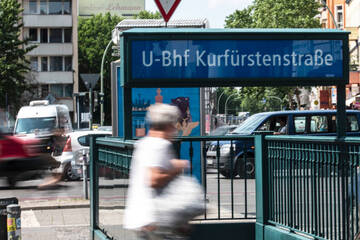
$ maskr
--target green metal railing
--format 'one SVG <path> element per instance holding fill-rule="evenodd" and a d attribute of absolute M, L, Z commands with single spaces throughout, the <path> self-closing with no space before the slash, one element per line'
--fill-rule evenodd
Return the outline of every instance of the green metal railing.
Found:
<path fill-rule="evenodd" d="M 236 145 L 238 145 L 236 150 L 244 153 L 238 159 L 246 163 L 251 161 L 254 162 L 253 155 L 253 148 L 249 147 L 253 142 L 253 136 L 235 137 L 184 137 L 175 139 L 175 148 L 179 153 L 180 147 L 185 150 L 185 156 L 182 150 L 182 157 L 189 160 L 191 164 L 187 174 L 193 175 L 200 170 L 202 176 L 201 180 L 205 190 L 204 200 L 206 199 L 205 204 L 208 211 L 195 220 L 211 220 L 211 221 L 255 219 L 255 187 L 253 179 L 248 179 L 246 172 L 246 168 L 236 169 L 235 159 Z M 91 144 L 91 162 L 90 166 L 91 180 L 91 226 L 93 230 L 93 234 L 103 235 L 117 239 L 131 239 L 130 235 L 124 230 L 119 230 L 121 226 L 113 227 L 117 224 L 110 225 L 102 221 L 102 216 L 101 209 L 124 209 L 128 184 L 128 179 L 132 153 L 135 141 L 124 140 L 119 138 L 102 138 L 92 139 Z M 242 176 L 241 178 L 234 175 L 227 179 L 221 175 L 219 169 L 223 164 L 220 159 L 223 157 L 220 144 L 226 140 L 230 145 L 229 161 L 230 163 L 229 171 L 235 171 Z M 207 147 L 206 142 L 215 141 L 216 159 L 216 163 L 211 170 L 206 167 Z M 196 166 L 192 163 L 198 158 L 203 159 L 201 166 Z M 249 145 L 242 145 L 236 144 L 240 141 L 246 141 Z M 250 148 L 251 152 L 247 153 Z M 243 171 L 242 175 L 239 171 Z"/>
<path fill-rule="evenodd" d="M 353 239 L 360 232 L 359 217 L 359 183 L 360 177 L 359 173 L 360 159 L 360 138 L 346 138 L 342 142 L 333 137 L 311 137 L 265 136 L 263 140 L 263 171 L 265 179 L 263 189 L 267 189 L 263 202 L 265 211 L 265 218 L 264 223 L 287 228 L 291 232 L 305 234 L 316 239 Z"/>

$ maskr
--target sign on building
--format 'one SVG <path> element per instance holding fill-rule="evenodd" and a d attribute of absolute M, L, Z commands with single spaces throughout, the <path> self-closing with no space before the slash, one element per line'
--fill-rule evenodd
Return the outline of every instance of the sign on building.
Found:
<path fill-rule="evenodd" d="M 108 12 L 112 14 L 126 16 L 133 16 L 137 14 L 141 11 L 145 10 L 145 0 L 79 0 L 79 16 L 88 16 L 97 14 L 102 13 L 104 14 Z"/>

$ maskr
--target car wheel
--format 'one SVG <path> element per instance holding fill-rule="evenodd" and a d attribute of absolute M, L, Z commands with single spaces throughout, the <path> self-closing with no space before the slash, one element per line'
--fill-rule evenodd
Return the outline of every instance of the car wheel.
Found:
<path fill-rule="evenodd" d="M 238 169 L 238 173 L 240 177 L 241 178 L 245 178 L 245 175 L 247 179 L 251 179 L 255 178 L 255 170 L 254 157 L 252 156 L 248 156 L 246 160 L 246 164 L 244 164 L 241 160 L 243 159 L 238 159 L 238 163 L 242 162 L 241 163 L 241 167 L 240 165 Z M 240 158 L 242 158 L 241 156 Z"/>
<path fill-rule="evenodd" d="M 222 170 L 221 169 L 220 174 L 226 178 L 226 179 L 235 178 L 238 173 L 237 174 L 236 168 L 235 166 L 235 168 L 231 173 L 231 170 Z"/>
<path fill-rule="evenodd" d="M 74 181 L 79 179 L 79 177 L 73 173 L 72 168 L 70 163 L 69 163 L 65 166 L 64 171 L 64 178 L 70 181 Z"/>

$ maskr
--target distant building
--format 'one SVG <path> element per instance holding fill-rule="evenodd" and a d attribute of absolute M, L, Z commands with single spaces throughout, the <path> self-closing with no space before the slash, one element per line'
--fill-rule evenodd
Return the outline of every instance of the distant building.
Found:
<path fill-rule="evenodd" d="M 321 8 L 321 15 L 320 20 L 323 28 L 336 28 L 346 30 L 351 32 L 349 39 L 350 63 L 349 83 L 346 87 L 346 99 L 348 100 L 353 98 L 360 93 L 359 85 L 360 86 L 360 38 L 359 34 L 360 28 L 360 0 L 319 0 L 322 4 L 326 1 L 327 7 Z M 332 108 L 332 105 L 336 105 L 336 90 L 334 93 L 334 87 L 326 88 L 324 87 L 319 90 L 319 98 L 317 102 L 324 103 L 319 108 Z M 348 105 L 351 101 L 347 101 Z M 330 8 L 330 11 L 326 8 Z M 324 100 L 328 99 L 328 101 Z"/>
<path fill-rule="evenodd" d="M 71 113 L 74 114 L 73 92 L 78 92 L 78 74 L 77 17 L 77 0 L 21 0 L 22 7 L 24 8 L 22 38 L 30 38 L 30 45 L 34 44 L 38 46 L 27 54 L 31 64 L 32 71 L 27 75 L 27 79 L 33 84 L 36 95 L 32 98 L 43 99 L 52 99 L 54 102 L 67 105 Z"/>

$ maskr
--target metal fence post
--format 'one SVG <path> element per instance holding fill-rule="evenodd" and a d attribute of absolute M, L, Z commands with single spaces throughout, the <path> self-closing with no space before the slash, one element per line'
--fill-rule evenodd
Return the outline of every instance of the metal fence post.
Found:
<path fill-rule="evenodd" d="M 8 240 L 21 240 L 21 209 L 19 205 L 17 204 L 12 204 L 7 206 L 7 226 L 8 236 Z"/>
<path fill-rule="evenodd" d="M 82 164 L 83 176 L 83 190 L 84 198 L 87 199 L 88 199 L 88 164 L 89 166 L 87 155 L 85 150 L 83 150 L 83 160 Z"/>
<path fill-rule="evenodd" d="M 268 220 L 269 213 L 268 209 L 269 203 L 268 192 L 269 186 L 268 178 L 268 174 L 267 169 L 268 171 L 267 160 L 267 152 L 265 138 L 265 134 L 255 135 L 255 163 L 256 171 L 255 169 L 256 181 L 256 223 L 255 227 L 256 235 L 256 239 L 260 240 L 264 239 L 264 229 L 266 224 Z"/>
<path fill-rule="evenodd" d="M 14 197 L 12 198 L 8 198 L 0 199 L 0 240 L 7 240 L 7 206 L 13 204 L 18 204 L 18 199 Z"/>
<path fill-rule="evenodd" d="M 96 143 L 96 137 L 91 135 L 90 140 L 90 193 L 90 229 L 91 239 L 95 239 L 94 232 L 98 229 L 99 205 L 99 198 L 98 177 L 98 171 L 96 162 L 98 161 L 98 147 Z"/>

